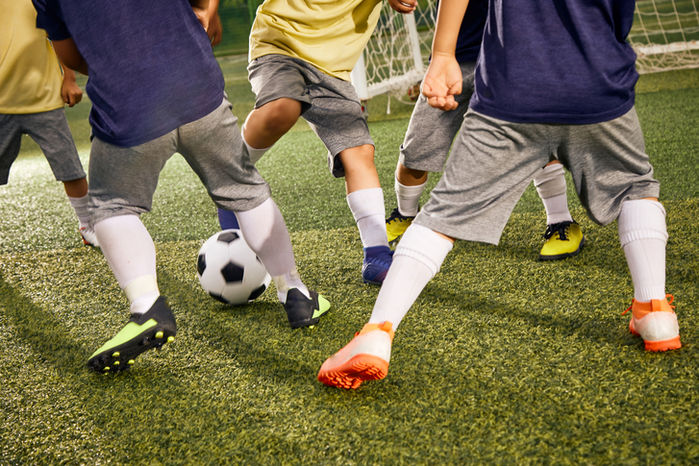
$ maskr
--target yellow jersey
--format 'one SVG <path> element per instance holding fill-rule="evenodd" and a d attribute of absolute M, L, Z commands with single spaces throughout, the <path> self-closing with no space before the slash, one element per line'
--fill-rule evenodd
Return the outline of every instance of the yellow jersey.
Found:
<path fill-rule="evenodd" d="M 258 9 L 251 31 L 249 53 L 250 60 L 269 54 L 280 54 L 304 60 L 329 75 L 349 81 L 351 72 L 375 28 L 379 18 L 382 0 L 266 0 Z"/>
<path fill-rule="evenodd" d="M 62 73 L 58 60 L 44 30 L 36 28 L 36 12 L 31 0 L 0 0 L 0 74 L 0 113 L 11 114 L 37 113 L 61 108 L 64 104 L 61 97 Z"/>

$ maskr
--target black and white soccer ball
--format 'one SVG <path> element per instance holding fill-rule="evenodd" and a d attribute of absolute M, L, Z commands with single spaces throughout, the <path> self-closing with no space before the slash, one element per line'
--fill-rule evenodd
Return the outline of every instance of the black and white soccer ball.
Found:
<path fill-rule="evenodd" d="M 219 232 L 210 237 L 202 246 L 198 254 L 197 265 L 197 272 L 201 287 L 214 298 L 224 303 L 235 305 L 244 304 L 253 300 L 262 294 L 270 284 L 271 278 L 262 263 L 243 238 L 242 232 L 238 229 L 227 229 Z"/>

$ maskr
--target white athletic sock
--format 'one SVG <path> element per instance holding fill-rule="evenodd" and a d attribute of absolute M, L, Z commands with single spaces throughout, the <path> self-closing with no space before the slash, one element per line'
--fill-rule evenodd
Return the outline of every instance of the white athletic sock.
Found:
<path fill-rule="evenodd" d="M 260 259 L 269 273 L 274 279 L 280 301 L 284 304 L 286 297 L 286 292 L 291 288 L 297 288 L 307 297 L 311 297 L 308 289 L 302 282 L 296 268 L 295 260 L 289 234 L 282 215 L 273 199 L 269 198 L 260 205 L 247 211 L 236 211 L 235 214 L 238 219 L 243 236 L 247 243 Z"/>
<path fill-rule="evenodd" d="M 647 302 L 653 299 L 665 299 L 665 283 L 666 265 L 665 260 L 667 237 L 667 233 L 664 208 L 659 202 L 646 199 L 623 201 L 618 221 L 619 238 L 627 260 L 634 287 L 634 298 L 638 301 Z"/>
<path fill-rule="evenodd" d="M 547 225 L 549 225 L 573 220 L 568 208 L 566 189 L 566 184 L 563 165 L 559 163 L 548 165 L 541 169 L 534 179 L 534 183 L 545 208 L 547 216 Z"/>
<path fill-rule="evenodd" d="M 78 218 L 80 227 L 89 227 L 89 210 L 88 205 L 89 201 L 89 197 L 87 194 L 81 197 L 72 197 L 68 196 L 69 201 L 76 214 L 77 218 Z"/>
<path fill-rule="evenodd" d="M 426 186 L 426 182 L 422 184 L 413 186 L 404 185 L 398 181 L 396 176 L 394 186 L 398 206 L 398 210 L 401 215 L 406 216 L 413 217 L 417 215 L 419 207 L 419 200 Z"/>
<path fill-rule="evenodd" d="M 130 312 L 138 314 L 145 313 L 153 304 L 160 295 L 157 284 L 156 273 L 156 256 L 155 247 L 147 230 L 137 215 L 122 215 L 105 219 L 95 224 L 94 228 L 104 256 L 120 286 L 125 292 L 130 303 Z"/>
<path fill-rule="evenodd" d="M 394 331 L 427 284 L 439 270 L 445 258 L 452 248 L 453 243 L 428 228 L 413 223 L 405 232 L 395 251 L 392 264 L 381 287 L 370 318 L 369 323 L 392 322 Z"/>
<path fill-rule="evenodd" d="M 267 151 L 271 148 L 271 146 L 266 148 L 255 148 L 249 145 L 244 136 L 244 130 L 245 126 L 243 125 L 241 129 L 241 136 L 250 158 L 254 165 L 264 154 Z"/>
<path fill-rule="evenodd" d="M 365 248 L 377 246 L 384 246 L 388 247 L 388 244 L 385 221 L 385 210 L 383 193 L 380 187 L 376 187 L 354 191 L 348 194 L 346 199 L 358 227 L 363 247 Z"/>

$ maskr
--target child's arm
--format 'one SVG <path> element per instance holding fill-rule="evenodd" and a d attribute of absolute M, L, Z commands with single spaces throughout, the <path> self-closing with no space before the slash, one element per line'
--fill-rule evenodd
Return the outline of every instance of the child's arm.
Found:
<path fill-rule="evenodd" d="M 461 93 L 462 78 L 459 64 L 455 57 L 455 49 L 462 20 L 468 4 L 468 0 L 440 0 L 437 20 L 432 48 L 432 54 L 430 64 L 422 84 L 422 91 L 431 106 L 445 110 L 454 110 L 458 105 L 453 96 Z"/>
<path fill-rule="evenodd" d="M 61 95 L 64 102 L 70 107 L 72 107 L 81 101 L 83 94 L 82 89 L 77 85 L 74 71 L 62 64 L 63 72 L 63 81 L 61 89 Z"/>
<path fill-rule="evenodd" d="M 389 4 L 391 8 L 400 13 L 405 14 L 413 12 L 417 6 L 417 0 L 388 0 Z"/>
<path fill-rule="evenodd" d="M 88 76 L 88 68 L 87 64 L 77 48 L 72 38 L 67 39 L 52 41 L 53 47 L 61 63 L 65 64 L 66 67 L 84 74 Z"/>
<path fill-rule="evenodd" d="M 210 38 L 212 47 L 217 45 L 221 42 L 222 38 L 222 24 L 218 12 L 219 0 L 210 0 L 209 2 L 208 11 L 210 19 L 209 22 L 209 26 L 207 30 L 208 37 Z"/>
<path fill-rule="evenodd" d="M 210 3 L 209 0 L 188 0 L 197 18 L 203 26 L 205 30 L 208 30 L 210 21 L 210 12 L 208 8 Z"/>

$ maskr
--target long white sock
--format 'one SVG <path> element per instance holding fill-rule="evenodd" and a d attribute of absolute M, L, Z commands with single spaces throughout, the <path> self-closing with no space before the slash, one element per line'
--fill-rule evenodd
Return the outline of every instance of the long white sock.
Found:
<path fill-rule="evenodd" d="M 426 182 L 420 185 L 410 186 L 400 183 L 396 177 L 395 179 L 394 188 L 396 195 L 398 211 L 401 215 L 413 217 L 417 215 L 419 207 L 419 200 L 426 186 Z"/>
<path fill-rule="evenodd" d="M 668 236 L 665 219 L 666 215 L 663 206 L 659 202 L 646 199 L 623 201 L 618 222 L 619 238 L 627 260 L 634 287 L 634 298 L 638 301 L 647 302 L 653 299 L 665 299 L 665 288 L 666 266 L 665 260 L 666 246 Z"/>
<path fill-rule="evenodd" d="M 378 323 L 385 321 L 392 322 L 394 331 L 396 329 L 409 309 L 427 284 L 439 270 L 444 260 L 453 247 L 453 243 L 428 228 L 413 223 L 405 232 L 395 251 L 392 264 L 378 294 L 369 322 Z"/>
<path fill-rule="evenodd" d="M 81 197 L 72 197 L 68 196 L 69 201 L 71 205 L 74 210 L 79 221 L 80 227 L 85 227 L 89 226 L 89 209 L 88 207 L 89 197 L 87 194 Z"/>
<path fill-rule="evenodd" d="M 122 215 L 102 220 L 93 226 L 103 253 L 120 286 L 125 292 L 130 303 L 130 312 L 138 314 L 145 313 L 153 304 L 160 295 L 157 284 L 156 271 L 156 254 L 154 244 L 147 230 L 137 215 Z"/>
<path fill-rule="evenodd" d="M 548 165 L 541 169 L 534 179 L 535 186 L 545 208 L 547 216 L 547 225 L 549 225 L 573 220 L 568 208 L 564 167 L 559 163 Z"/>
<path fill-rule="evenodd" d="M 255 148 L 249 145 L 244 136 L 244 130 L 245 126 L 243 125 L 241 129 L 241 136 L 244 144 L 247 150 L 251 160 L 254 165 L 264 154 L 267 151 L 271 148 L 271 146 L 266 148 Z"/>
<path fill-rule="evenodd" d="M 388 247 L 388 244 L 385 221 L 385 209 L 382 189 L 379 187 L 354 191 L 347 195 L 347 202 L 357 224 L 359 231 L 361 240 L 364 248 L 376 246 L 384 246 Z"/>
<path fill-rule="evenodd" d="M 301 280 L 297 270 L 289 234 L 282 215 L 277 205 L 272 199 L 268 199 L 255 208 L 245 211 L 236 211 L 235 214 L 238 219 L 243 236 L 250 247 L 257 255 L 275 282 L 278 296 L 281 302 L 285 303 L 287 291 L 291 288 L 298 288 L 306 297 L 310 297 L 310 293 Z"/>

